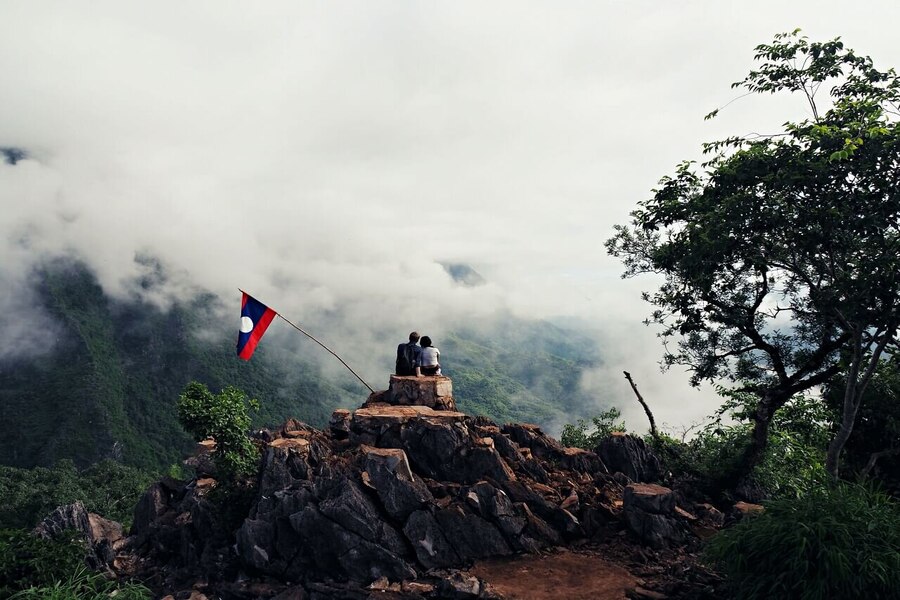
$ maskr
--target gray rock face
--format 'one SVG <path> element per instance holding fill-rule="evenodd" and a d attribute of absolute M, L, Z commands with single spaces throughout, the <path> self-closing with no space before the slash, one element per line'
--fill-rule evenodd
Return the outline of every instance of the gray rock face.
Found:
<path fill-rule="evenodd" d="M 79 532 L 87 544 L 87 561 L 94 568 L 98 569 L 112 564 L 116 556 L 116 549 L 124 540 L 124 533 L 122 525 L 87 511 L 82 502 L 78 501 L 72 504 L 58 507 L 41 521 L 33 531 L 34 535 L 47 539 L 59 537 L 67 530 L 73 530 Z"/>
<path fill-rule="evenodd" d="M 421 406 L 372 405 L 352 412 L 336 412 L 329 429 L 323 433 L 295 421 L 256 437 L 264 446 L 253 504 L 231 541 L 206 496 L 216 481 L 203 479 L 179 486 L 157 484 L 148 490 L 135 513 L 135 533 L 144 554 L 173 569 L 241 572 L 301 584 L 310 598 L 370 597 L 359 590 L 375 582 L 380 590 L 392 593 L 434 569 L 462 568 L 480 559 L 541 550 L 592 535 L 610 519 L 621 518 L 647 544 L 671 543 L 681 531 L 674 515 L 674 495 L 663 488 L 634 488 L 627 491 L 624 512 L 598 486 L 612 481 L 602 460 L 594 453 L 563 447 L 535 426 L 510 424 L 501 428 L 487 420 Z M 450 597 L 490 597 L 479 583 L 465 578 L 436 586 Z"/>
<path fill-rule="evenodd" d="M 653 547 L 660 548 L 673 544 L 681 543 L 686 537 L 685 527 L 675 516 L 675 495 L 673 491 L 662 486 L 651 484 L 630 484 L 625 489 L 623 503 L 624 515 L 627 526 L 640 540 Z"/>
<path fill-rule="evenodd" d="M 448 540 L 443 530 L 429 511 L 421 510 L 411 514 L 404 527 L 404 533 L 411 543 L 418 560 L 426 569 L 448 567 L 461 564 L 462 560 Z"/>
<path fill-rule="evenodd" d="M 391 375 L 387 393 L 371 400 L 383 402 L 394 405 L 414 405 L 425 406 L 437 410 L 443 410 L 456 411 L 456 406 L 452 394 L 452 382 L 450 378 L 442 376 L 403 376 Z"/>
<path fill-rule="evenodd" d="M 393 518 L 402 521 L 413 512 L 434 501 L 433 497 L 421 479 L 415 477 L 409 465 L 405 452 L 400 449 L 381 449 L 363 446 L 362 451 L 366 454 L 365 468 L 371 483 L 388 514 Z"/>
<path fill-rule="evenodd" d="M 627 476 L 632 482 L 651 482 L 659 480 L 662 474 L 661 462 L 648 446 L 640 438 L 617 432 L 602 440 L 595 449 L 596 453 L 613 473 L 620 472 Z"/>

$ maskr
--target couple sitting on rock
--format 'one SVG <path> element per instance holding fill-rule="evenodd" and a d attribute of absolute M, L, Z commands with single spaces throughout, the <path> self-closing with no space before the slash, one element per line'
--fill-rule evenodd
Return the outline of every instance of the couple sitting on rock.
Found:
<path fill-rule="evenodd" d="M 439 362 L 440 356 L 439 350 L 433 346 L 430 337 L 424 336 L 420 337 L 417 332 L 411 332 L 409 336 L 409 342 L 398 344 L 395 372 L 397 376 L 442 375 Z M 417 345 L 418 341 L 422 345 Z"/>

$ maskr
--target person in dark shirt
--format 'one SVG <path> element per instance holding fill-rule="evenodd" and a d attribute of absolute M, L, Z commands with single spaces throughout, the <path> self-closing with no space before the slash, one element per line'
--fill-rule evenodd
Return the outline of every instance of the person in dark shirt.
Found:
<path fill-rule="evenodd" d="M 409 342 L 399 344 L 397 350 L 397 355 L 395 369 L 395 374 L 399 376 L 411 376 L 416 375 L 416 368 L 419 364 L 419 361 L 422 349 L 417 343 L 420 337 L 418 333 L 414 331 L 409 334 Z"/>

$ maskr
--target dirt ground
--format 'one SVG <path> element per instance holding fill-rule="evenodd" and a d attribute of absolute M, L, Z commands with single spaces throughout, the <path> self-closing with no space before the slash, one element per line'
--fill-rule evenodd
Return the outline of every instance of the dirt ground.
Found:
<path fill-rule="evenodd" d="M 593 554 L 568 551 L 560 551 L 547 555 L 539 556 L 525 555 L 507 559 L 493 559 L 479 562 L 468 571 L 491 584 L 496 590 L 510 600 L 620 600 L 626 598 L 625 589 L 635 588 L 639 581 L 622 567 L 613 564 Z"/>

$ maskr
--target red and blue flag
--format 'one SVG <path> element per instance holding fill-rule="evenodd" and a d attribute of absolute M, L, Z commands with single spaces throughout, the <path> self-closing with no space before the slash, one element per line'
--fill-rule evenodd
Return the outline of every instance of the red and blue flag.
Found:
<path fill-rule="evenodd" d="M 237 355 L 244 360 L 249 360 L 266 330 L 277 313 L 273 310 L 247 294 L 243 291 L 240 326 L 237 344 Z"/>

